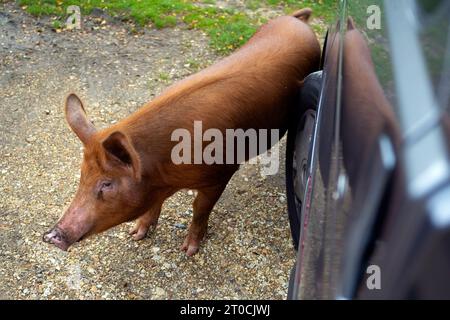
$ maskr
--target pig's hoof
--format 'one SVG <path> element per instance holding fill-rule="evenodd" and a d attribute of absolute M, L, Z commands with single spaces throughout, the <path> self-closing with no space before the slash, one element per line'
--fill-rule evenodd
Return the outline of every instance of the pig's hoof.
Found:
<path fill-rule="evenodd" d="M 180 248 L 183 251 L 185 251 L 187 256 L 192 256 L 198 252 L 199 250 L 200 241 L 192 239 L 189 235 L 188 235 L 184 241 Z"/>
<path fill-rule="evenodd" d="M 151 226 L 145 226 L 138 224 L 137 224 L 130 230 L 129 234 L 132 236 L 133 240 L 138 241 L 143 239 L 146 237 L 149 230 Z"/>

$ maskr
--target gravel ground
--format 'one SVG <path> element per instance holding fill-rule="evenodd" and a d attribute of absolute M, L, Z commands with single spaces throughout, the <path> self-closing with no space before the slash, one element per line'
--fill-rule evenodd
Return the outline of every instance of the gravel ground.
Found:
<path fill-rule="evenodd" d="M 133 242 L 127 233 L 132 224 L 125 224 L 77 244 L 67 253 L 41 242 L 42 234 L 53 226 L 71 200 L 77 187 L 82 149 L 79 141 L 67 126 L 63 114 L 63 100 L 68 91 L 74 91 L 84 98 L 89 116 L 98 127 L 105 127 L 133 112 L 171 83 L 219 59 L 208 47 L 208 40 L 203 33 L 175 28 L 159 30 L 147 29 L 136 34 L 130 31 L 132 26 L 112 21 L 98 12 L 96 17 L 85 18 L 83 30 L 55 32 L 49 28 L 50 22 L 44 19 L 38 20 L 24 13 L 12 3 L 0 4 L 0 299 L 202 299 L 206 298 L 245 299 L 282 299 L 286 297 L 289 271 L 296 257 L 290 239 L 284 191 L 284 166 L 278 176 L 262 177 L 256 165 L 245 165 L 234 177 L 211 215 L 208 234 L 199 254 L 189 259 L 178 248 L 187 232 L 186 228 L 192 216 L 191 206 L 194 196 L 188 191 L 178 193 L 165 203 L 158 228 L 143 241 Z"/>

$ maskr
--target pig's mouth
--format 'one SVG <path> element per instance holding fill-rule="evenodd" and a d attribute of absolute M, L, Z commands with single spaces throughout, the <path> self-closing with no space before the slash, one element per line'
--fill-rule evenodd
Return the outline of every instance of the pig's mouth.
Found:
<path fill-rule="evenodd" d="M 44 235 L 43 237 L 43 241 L 54 245 L 60 249 L 64 251 L 68 251 L 66 250 L 75 242 L 81 241 L 84 237 L 84 235 L 78 238 L 79 239 L 69 240 L 65 232 L 59 228 L 55 227 Z"/>

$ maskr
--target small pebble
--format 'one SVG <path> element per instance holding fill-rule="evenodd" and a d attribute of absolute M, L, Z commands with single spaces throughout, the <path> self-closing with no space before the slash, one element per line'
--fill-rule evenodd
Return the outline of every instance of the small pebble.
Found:
<path fill-rule="evenodd" d="M 182 223 L 176 223 L 174 226 L 179 229 L 185 229 L 187 228 L 186 224 Z"/>

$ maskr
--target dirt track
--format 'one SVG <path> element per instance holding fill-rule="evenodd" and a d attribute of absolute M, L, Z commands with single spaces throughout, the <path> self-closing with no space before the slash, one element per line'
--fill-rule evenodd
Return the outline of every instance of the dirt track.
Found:
<path fill-rule="evenodd" d="M 213 212 L 206 241 L 197 256 L 188 259 L 178 249 L 186 233 L 185 229 L 191 218 L 190 205 L 194 197 L 186 192 L 179 193 L 165 203 L 158 230 L 141 242 L 132 242 L 127 233 L 132 224 L 124 225 L 75 245 L 67 254 L 40 241 L 43 234 L 54 224 L 70 201 L 78 184 L 81 144 L 66 125 L 62 110 L 64 95 L 73 90 L 84 98 L 88 114 L 98 127 L 103 127 L 126 116 L 156 95 L 169 84 L 215 61 L 218 57 L 209 50 L 207 37 L 198 32 L 179 29 L 147 30 L 138 34 L 130 34 L 128 26 L 112 21 L 102 24 L 104 17 L 85 18 L 83 30 L 57 33 L 51 30 L 47 20 L 37 20 L 25 14 L 12 3 L 0 5 L 0 238 L 0 298 L 60 299 L 129 298 L 162 299 L 173 298 L 264 298 L 282 299 L 286 296 L 288 275 L 295 258 L 289 233 L 284 192 L 284 170 L 277 176 L 265 178 L 258 173 L 258 167 L 246 165 L 235 176 Z"/>

